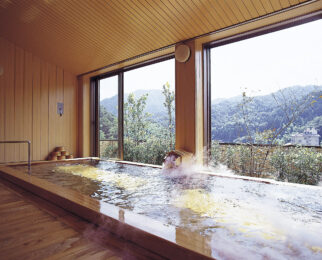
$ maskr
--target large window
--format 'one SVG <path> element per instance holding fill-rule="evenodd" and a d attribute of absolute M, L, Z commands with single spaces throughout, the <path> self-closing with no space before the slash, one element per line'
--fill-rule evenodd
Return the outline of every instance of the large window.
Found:
<path fill-rule="evenodd" d="M 322 72 L 322 19 L 255 37 L 232 42 L 213 43 L 208 50 L 210 61 L 209 77 L 211 98 L 210 121 L 210 130 L 211 153 L 210 164 L 230 173 L 258 177 L 272 178 L 279 180 L 306 184 L 321 185 L 322 177 L 322 151 L 321 146 L 322 124 Z"/>
<path fill-rule="evenodd" d="M 100 156 L 104 158 L 117 158 L 120 156 L 119 151 L 119 130 L 118 123 L 119 113 L 118 104 L 119 96 L 118 91 L 119 87 L 119 75 L 109 77 L 99 80 L 99 91 L 100 95 L 99 106 L 99 148 Z"/>
<path fill-rule="evenodd" d="M 174 149 L 175 139 L 175 101 L 174 76 L 175 72 L 174 63 L 174 59 L 129 71 L 124 73 L 124 160 L 141 162 L 155 164 L 162 164 L 166 152 Z"/>
<path fill-rule="evenodd" d="M 175 148 L 175 77 L 174 58 L 168 59 L 155 63 L 149 65 L 131 69 L 126 69 L 98 79 L 95 87 L 99 92 L 99 112 L 97 128 L 99 139 L 97 143 L 99 147 L 99 156 L 103 158 L 117 158 L 129 161 L 161 165 L 167 152 Z"/>

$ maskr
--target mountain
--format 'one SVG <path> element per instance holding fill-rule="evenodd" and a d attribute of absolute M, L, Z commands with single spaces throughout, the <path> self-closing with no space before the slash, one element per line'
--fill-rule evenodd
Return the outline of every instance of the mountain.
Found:
<path fill-rule="evenodd" d="M 211 119 L 212 139 L 222 142 L 230 142 L 243 141 L 247 135 L 247 130 L 243 118 L 247 117 L 248 125 L 248 131 L 255 132 L 262 132 L 269 129 L 281 129 L 288 121 L 286 114 L 290 115 L 292 113 L 291 109 L 300 111 L 304 108 L 301 106 L 296 108 L 297 105 L 304 103 L 308 94 L 312 94 L 311 101 L 307 103 L 306 108 L 288 129 L 288 136 L 295 131 L 301 131 L 306 127 L 313 126 L 318 130 L 320 135 L 322 135 L 319 117 L 322 115 L 322 100 L 320 97 L 322 94 L 322 86 L 294 86 L 285 88 L 280 91 L 267 95 L 251 97 L 246 104 L 242 105 L 243 101 L 242 97 L 236 97 L 212 101 L 211 114 Z M 281 133 L 281 139 L 285 133 Z M 285 138 L 284 142 L 290 141 Z M 313 100 L 317 101 L 310 104 Z"/>
<path fill-rule="evenodd" d="M 152 114 L 153 115 L 160 115 L 166 113 L 166 112 L 165 108 L 163 104 L 164 100 L 164 95 L 162 94 L 162 90 L 158 90 L 152 89 L 154 90 L 137 90 L 133 92 L 136 98 L 141 96 L 145 94 L 148 94 L 147 102 L 145 111 Z M 115 115 L 117 114 L 117 113 L 118 96 L 114 96 L 110 98 L 107 98 L 101 101 L 101 105 L 105 107 L 107 111 Z M 124 96 L 125 103 L 128 97 L 129 93 L 125 93 Z"/>
<path fill-rule="evenodd" d="M 118 99 L 118 95 L 116 95 L 110 98 L 103 99 L 100 103 L 101 106 L 105 107 L 106 111 L 114 115 L 117 115 Z"/>
<path fill-rule="evenodd" d="M 321 91 L 322 87 L 322 86 L 309 85 L 307 86 L 302 86 L 296 85 L 298 86 L 293 86 L 282 89 L 283 94 L 290 96 L 290 95 L 297 96 L 301 96 L 310 93 L 310 92 Z M 242 102 L 242 97 L 241 95 L 237 95 L 229 98 L 216 98 L 211 101 L 212 105 L 227 101 L 230 103 Z M 259 100 L 266 101 L 273 101 L 272 96 L 272 94 L 276 94 L 275 95 L 279 93 L 279 91 L 273 93 L 265 95 L 260 95 L 253 97 Z"/>
<path fill-rule="evenodd" d="M 322 98 L 318 98 L 322 95 L 322 86 L 292 86 L 281 90 L 281 91 L 266 95 L 251 97 L 251 102 L 247 103 L 245 111 L 247 115 L 249 123 L 249 127 L 252 132 L 256 131 L 261 132 L 265 130 L 274 128 L 278 129 L 288 122 L 285 116 L 285 104 L 289 104 L 293 102 L 300 104 L 304 102 L 305 97 L 310 93 L 314 96 L 313 100 L 317 101 L 306 109 L 288 129 L 288 136 L 297 131 L 301 132 L 306 127 L 315 127 L 322 137 Z M 244 123 L 241 104 L 243 100 L 242 95 L 224 99 L 216 99 L 212 100 L 211 112 L 211 117 L 212 139 L 222 142 L 229 142 L 244 141 L 247 134 Z M 161 90 L 138 90 L 134 92 L 135 97 L 140 97 L 141 95 L 148 94 L 147 103 L 145 111 L 153 115 L 152 119 L 158 123 L 166 121 L 167 114 L 163 104 L 164 100 L 164 96 Z M 107 111 L 115 115 L 117 114 L 117 96 L 112 97 L 101 101 L 101 105 L 105 107 Z M 124 100 L 127 100 L 128 94 L 125 94 Z M 288 142 L 286 135 L 283 141 Z M 290 106 L 288 106 L 288 113 L 290 113 Z M 283 137 L 284 133 L 280 136 Z"/>

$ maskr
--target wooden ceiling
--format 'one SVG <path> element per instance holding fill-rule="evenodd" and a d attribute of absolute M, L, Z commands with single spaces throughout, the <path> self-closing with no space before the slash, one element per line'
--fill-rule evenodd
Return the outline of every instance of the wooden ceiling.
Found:
<path fill-rule="evenodd" d="M 178 42 L 276 12 L 308 1 L 304 0 L 169 0 L 24 0 L 0 0 L 0 35 L 27 50 L 76 74 L 80 74 L 142 54 L 174 44 Z"/>

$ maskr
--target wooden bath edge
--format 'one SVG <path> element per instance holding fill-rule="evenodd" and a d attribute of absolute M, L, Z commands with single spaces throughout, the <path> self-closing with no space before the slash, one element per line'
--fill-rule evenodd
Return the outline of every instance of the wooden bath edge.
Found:
<path fill-rule="evenodd" d="M 205 242 L 199 243 L 205 240 L 201 235 L 195 233 L 187 234 L 190 231 L 184 230 L 182 238 L 177 237 L 180 232 L 176 227 L 164 224 L 160 222 L 104 202 L 99 201 L 75 191 L 46 181 L 7 166 L 0 166 L 0 177 L 5 179 L 18 186 L 76 215 L 81 217 L 107 231 L 112 233 L 121 238 L 127 240 L 159 255 L 169 259 L 215 259 L 209 255 L 210 245 Z M 85 158 L 77 161 L 97 160 L 95 158 Z M 76 161 L 74 158 L 66 161 Z M 205 245 L 200 247 L 200 243 Z M 195 244 L 194 241 L 200 241 Z M 208 251 L 208 255 L 204 254 Z M 51 161 L 45 163 L 52 163 Z"/>
<path fill-rule="evenodd" d="M 256 177 L 252 177 L 248 176 L 233 174 L 225 174 L 218 172 L 214 172 L 214 169 L 208 169 L 202 166 L 198 168 L 191 167 L 191 170 L 196 173 L 200 173 L 222 178 L 235 179 L 262 183 L 269 184 L 278 185 L 289 186 L 312 189 L 322 189 L 322 186 L 317 186 L 304 184 L 294 183 L 279 181 L 272 179 Z M 158 165 L 149 164 L 127 161 L 111 159 L 104 159 L 97 157 L 85 157 L 83 158 L 78 158 L 68 159 L 53 161 L 35 161 L 31 162 L 31 165 L 47 164 L 62 163 L 77 163 L 96 162 L 103 161 L 123 164 L 136 166 L 143 167 L 150 167 L 160 169 L 162 169 L 162 166 Z M 0 163 L 0 167 L 5 166 L 27 166 L 27 162 L 14 162 L 10 163 Z M 185 170 L 188 171 L 190 167 L 186 167 Z"/>

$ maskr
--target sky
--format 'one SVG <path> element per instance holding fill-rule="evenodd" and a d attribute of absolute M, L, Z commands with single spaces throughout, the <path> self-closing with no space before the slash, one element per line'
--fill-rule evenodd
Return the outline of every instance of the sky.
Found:
<path fill-rule="evenodd" d="M 258 95 L 265 95 L 283 88 L 296 85 L 302 85 L 304 86 L 309 84 L 322 85 L 322 19 L 316 21 L 260 36 L 214 48 L 211 51 L 211 73 L 212 99 L 219 98 L 227 98 L 240 95 L 244 90 L 249 96 Z M 173 89 L 175 82 L 175 70 L 174 59 L 169 60 L 126 72 L 124 75 L 124 92 L 129 93 L 139 89 L 162 89 L 162 85 L 168 81 Z M 117 94 L 117 75 L 100 81 L 101 87 L 100 96 L 100 100 L 111 97 Z"/>
<path fill-rule="evenodd" d="M 129 93 L 133 92 L 139 89 L 158 89 L 162 90 L 162 86 L 168 81 L 173 90 L 174 89 L 175 83 L 175 63 L 174 59 L 165 61 L 161 62 L 148 66 L 132 70 L 124 73 L 124 92 Z M 117 94 L 117 75 L 100 81 L 100 100 L 111 97 Z"/>
<path fill-rule="evenodd" d="M 242 91 L 246 90 L 246 93 L 251 96 L 258 95 L 265 95 L 283 88 L 295 85 L 300 85 L 304 86 L 309 84 L 322 85 L 322 20 L 320 20 L 275 32 L 249 39 L 214 48 L 211 51 L 211 85 L 212 99 L 219 98 L 227 98 L 240 95 Z"/>

